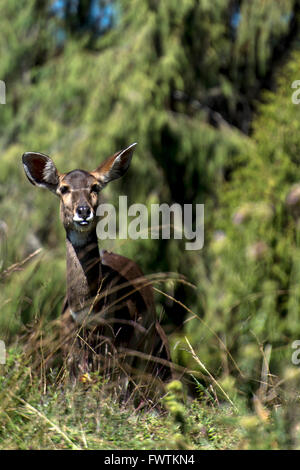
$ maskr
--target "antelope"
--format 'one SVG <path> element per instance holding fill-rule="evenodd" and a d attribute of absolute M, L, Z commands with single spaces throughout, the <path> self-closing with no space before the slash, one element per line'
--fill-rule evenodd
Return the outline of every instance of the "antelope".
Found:
<path fill-rule="evenodd" d="M 67 338 L 69 331 L 77 330 L 76 348 L 69 358 L 70 370 L 74 377 L 92 370 L 109 370 L 112 378 L 117 376 L 113 371 L 117 370 L 118 377 L 126 377 L 126 384 L 134 377 L 146 375 L 148 384 L 150 376 L 162 383 L 171 377 L 170 354 L 166 336 L 156 317 L 153 288 L 136 263 L 128 258 L 103 250 L 99 251 L 96 229 L 98 218 L 96 213 L 100 200 L 101 191 L 110 182 L 124 175 L 129 168 L 136 143 L 122 150 L 117 152 L 102 163 L 92 172 L 76 169 L 66 173 L 59 173 L 51 158 L 45 154 L 33 152 L 23 153 L 22 160 L 26 176 L 33 185 L 48 189 L 60 198 L 60 217 L 66 233 L 66 262 L 67 292 L 62 314 L 63 333 Z M 67 356 L 70 355 L 70 344 L 67 343 Z"/>

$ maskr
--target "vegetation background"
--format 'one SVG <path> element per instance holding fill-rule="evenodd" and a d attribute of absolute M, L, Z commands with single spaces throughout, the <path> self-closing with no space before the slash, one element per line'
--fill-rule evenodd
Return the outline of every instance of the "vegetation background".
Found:
<path fill-rule="evenodd" d="M 300 0 L 180 0 L 0 0 L 0 79 L 6 83 L 6 104 L 0 105 L 0 269 L 0 339 L 6 342 L 8 357 L 6 366 L 0 366 L 0 448 L 253 448 L 300 448 L 299 368 L 292 363 L 293 341 L 300 339 L 300 106 L 292 102 L 293 82 L 300 79 Z M 65 290 L 64 232 L 59 220 L 57 198 L 29 186 L 20 161 L 23 153 L 30 150 L 49 154 L 63 172 L 79 167 L 92 170 L 107 156 L 135 141 L 139 143 L 128 175 L 105 189 L 103 200 L 117 204 L 119 194 L 128 194 L 128 203 L 205 203 L 205 245 L 201 251 L 186 251 L 181 240 L 135 240 L 108 242 L 102 245 L 136 260 L 147 274 L 175 272 L 184 275 L 190 286 L 170 279 L 157 285 L 157 309 L 171 342 L 173 361 L 189 371 L 187 380 L 195 398 L 191 399 L 186 385 L 175 384 L 168 392 L 167 412 L 158 420 L 154 410 L 138 414 L 103 396 L 98 382 L 62 394 L 59 388 L 34 375 L 31 359 L 25 353 L 29 333 L 38 325 L 46 338 L 50 322 L 59 317 Z M 22 265 L 22 261 L 40 247 L 43 251 Z"/>

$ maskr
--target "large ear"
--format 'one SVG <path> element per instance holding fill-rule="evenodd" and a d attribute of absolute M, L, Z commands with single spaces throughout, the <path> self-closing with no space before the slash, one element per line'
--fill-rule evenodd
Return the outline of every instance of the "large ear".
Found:
<path fill-rule="evenodd" d="M 112 156 L 108 158 L 95 170 L 92 173 L 100 182 L 103 186 L 115 179 L 119 178 L 124 175 L 129 167 L 133 153 L 137 143 L 134 143 L 127 148 L 116 153 Z"/>
<path fill-rule="evenodd" d="M 47 188 L 55 193 L 59 182 L 59 174 L 51 158 L 45 155 L 40 153 L 31 152 L 27 152 L 23 154 L 22 159 L 23 164 L 26 175 L 31 183 L 38 186 Z"/>

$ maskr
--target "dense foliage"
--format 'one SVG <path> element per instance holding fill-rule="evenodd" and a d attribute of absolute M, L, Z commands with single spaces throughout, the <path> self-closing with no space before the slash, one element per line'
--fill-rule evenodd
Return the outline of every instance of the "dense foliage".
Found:
<path fill-rule="evenodd" d="M 44 323 L 59 316 L 65 290 L 64 234 L 58 216 L 58 201 L 54 196 L 30 186 L 23 172 L 20 155 L 29 150 L 42 152 L 52 156 L 59 169 L 65 171 L 80 167 L 92 170 L 107 156 L 135 141 L 138 145 L 130 170 L 123 179 L 108 186 L 103 193 L 103 201 L 117 203 L 119 194 L 128 194 L 128 203 L 205 203 L 205 245 L 201 251 L 186 251 L 181 240 L 149 240 L 107 241 L 102 245 L 135 259 L 146 273 L 181 273 L 192 286 L 170 280 L 156 285 L 163 293 L 157 294 L 157 310 L 171 339 L 174 361 L 204 373 L 203 385 L 212 382 L 207 370 L 220 380 L 221 387 L 233 399 L 241 393 L 248 397 L 258 391 L 262 403 L 281 403 L 279 382 L 291 368 L 292 342 L 300 337 L 299 308 L 300 255 L 299 230 L 299 106 L 292 103 L 292 83 L 299 78 L 299 2 L 295 0 L 270 1 L 196 0 L 171 1 L 141 0 L 59 2 L 47 0 L 0 0 L 0 79 L 6 82 L 6 105 L 0 105 L 0 231 L 1 251 L 0 338 L 9 344 L 19 341 L 24 329 L 40 321 Z M 29 262 L 12 271 L 4 271 L 42 246 L 44 251 Z M 201 363 L 196 362 L 183 337 L 187 337 Z M 216 393 L 224 400 L 224 393 L 217 388 Z"/>

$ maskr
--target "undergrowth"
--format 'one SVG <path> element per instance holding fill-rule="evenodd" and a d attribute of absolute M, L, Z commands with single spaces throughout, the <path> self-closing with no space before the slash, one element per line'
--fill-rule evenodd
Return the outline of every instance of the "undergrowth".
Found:
<path fill-rule="evenodd" d="M 28 358 L 16 347 L 8 349 L 6 365 L 0 365 L 0 449 L 99 449 L 114 450 L 143 449 L 147 450 L 190 449 L 269 449 L 298 448 L 300 440 L 297 412 L 292 413 L 291 402 L 287 408 L 282 405 L 265 408 L 256 400 L 251 408 L 242 397 L 236 397 L 234 407 L 229 403 L 216 400 L 216 392 L 212 386 L 206 389 L 202 386 L 198 386 L 197 397 L 191 398 L 180 381 L 176 380 L 166 385 L 166 395 L 152 408 L 137 410 L 132 403 L 122 403 L 115 394 L 106 394 L 105 385 L 100 376 L 94 376 L 92 380 L 75 384 L 66 383 L 58 386 L 55 382 L 56 371 L 52 370 L 47 384 L 32 372 Z M 289 377 L 292 381 L 296 377 Z"/>

